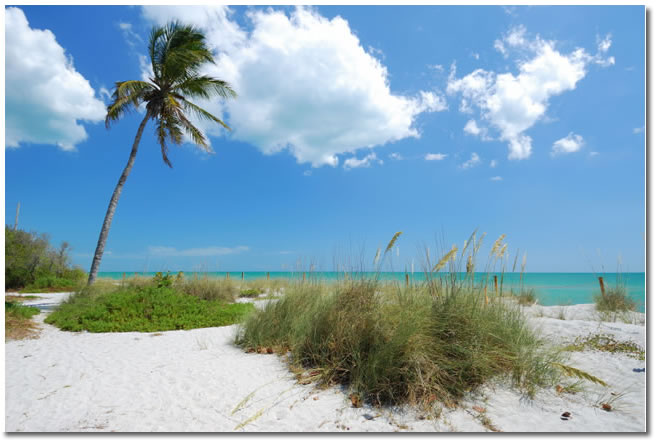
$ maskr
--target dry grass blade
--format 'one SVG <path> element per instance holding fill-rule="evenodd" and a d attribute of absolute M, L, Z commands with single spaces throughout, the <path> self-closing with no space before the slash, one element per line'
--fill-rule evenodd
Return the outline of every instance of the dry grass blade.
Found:
<path fill-rule="evenodd" d="M 377 251 L 373 262 L 375 266 L 377 264 L 380 258 L 381 252 L 381 248 L 379 247 Z"/>
<path fill-rule="evenodd" d="M 454 258 L 457 252 L 457 247 L 454 245 L 451 250 L 444 255 L 435 266 L 432 271 L 436 272 L 442 269 L 449 261 L 449 260 Z"/>
<path fill-rule="evenodd" d="M 487 233 L 484 232 L 480 237 L 480 238 L 475 248 L 474 247 L 474 252 L 475 254 L 479 252 L 480 248 Z"/>
<path fill-rule="evenodd" d="M 239 424 L 234 428 L 234 430 L 238 430 L 253 422 L 264 414 L 265 410 L 265 408 L 260 409 L 256 414 Z"/>
<path fill-rule="evenodd" d="M 570 377 L 575 377 L 595 383 L 604 386 L 608 386 L 608 384 L 602 380 L 586 372 L 576 368 L 560 363 L 556 362 L 552 362 L 551 365 L 559 369 L 566 375 Z"/>
<path fill-rule="evenodd" d="M 476 236 L 477 229 L 475 229 L 467 240 L 465 241 L 463 249 L 461 254 L 461 258 L 463 258 L 464 255 L 467 248 L 470 244 L 474 242 L 475 234 Z"/>
<path fill-rule="evenodd" d="M 469 255 L 468 258 L 466 266 L 466 271 L 468 274 L 473 272 L 474 268 L 474 266 L 471 255 Z"/>
<path fill-rule="evenodd" d="M 518 257 L 519 253 L 519 250 L 516 250 L 516 254 L 514 260 L 512 271 L 512 272 L 516 272 L 515 271 L 517 264 Z"/>
<path fill-rule="evenodd" d="M 385 253 L 389 252 L 396 242 L 402 233 L 401 231 L 397 232 L 396 232 L 387 246 Z"/>

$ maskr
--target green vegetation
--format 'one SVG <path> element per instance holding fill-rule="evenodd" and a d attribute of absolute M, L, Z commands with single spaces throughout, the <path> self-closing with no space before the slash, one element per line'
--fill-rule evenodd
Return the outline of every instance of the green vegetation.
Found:
<path fill-rule="evenodd" d="M 175 282 L 174 287 L 183 293 L 194 296 L 207 301 L 220 301 L 229 303 L 233 303 L 238 293 L 238 288 L 236 284 L 230 280 L 209 277 L 205 275 L 199 278 L 185 279 Z"/>
<path fill-rule="evenodd" d="M 530 306 L 537 303 L 535 290 L 531 288 L 527 289 L 522 289 L 516 298 L 519 304 L 523 306 Z"/>
<path fill-rule="evenodd" d="M 408 403 L 429 404 L 435 401 L 454 402 L 467 392 L 495 377 L 508 375 L 513 382 L 532 395 L 537 386 L 552 382 L 554 370 L 550 364 L 555 358 L 543 349 L 540 339 L 527 325 L 519 308 L 501 303 L 485 304 L 482 296 L 464 290 L 455 294 L 438 296 L 427 286 L 403 288 L 382 286 L 375 281 L 346 281 L 333 288 L 324 288 L 314 284 L 300 284 L 288 289 L 284 298 L 268 304 L 264 311 L 256 311 L 243 325 L 236 342 L 247 350 L 261 351 L 264 346 L 281 353 L 291 351 L 293 367 L 305 377 L 304 370 L 311 370 L 315 379 L 324 384 L 344 384 L 366 401 L 379 404 L 392 403 Z"/>
<path fill-rule="evenodd" d="M 596 310 L 600 312 L 622 312 L 635 311 L 637 307 L 635 301 L 630 298 L 624 285 L 619 283 L 618 283 L 613 287 L 606 286 L 604 296 L 601 292 L 594 294 L 593 298 L 596 305 Z"/>
<path fill-rule="evenodd" d="M 564 350 L 572 352 L 581 352 L 587 349 L 613 353 L 623 353 L 633 358 L 644 361 L 645 359 L 645 350 L 636 344 L 630 341 L 617 341 L 612 335 L 606 334 L 594 334 L 586 337 L 579 337 L 571 344 L 565 347 Z"/>
<path fill-rule="evenodd" d="M 454 245 L 429 269 L 426 283 L 407 286 L 365 279 L 349 279 L 333 284 L 297 283 L 287 288 L 283 298 L 252 314 L 241 326 L 235 342 L 249 352 L 290 352 L 290 366 L 302 382 L 314 381 L 322 385 L 342 384 L 360 401 L 376 404 L 416 404 L 425 407 L 437 402 L 453 405 L 467 393 L 491 380 L 505 378 L 531 397 L 538 387 L 553 384 L 561 372 L 566 373 L 560 352 L 544 346 L 540 337 L 528 325 L 521 308 L 501 298 L 486 299 L 486 285 L 475 281 L 473 262 L 483 241 L 483 236 L 477 241 L 474 232 L 461 251 Z M 494 244 L 488 264 L 499 268 L 503 263 L 507 245 L 501 236 Z M 378 250 L 373 264 L 383 264 Z M 449 273 L 441 277 L 433 274 L 445 268 Z M 463 265 L 467 265 L 467 274 L 458 273 Z M 391 241 L 384 252 L 386 257 L 393 245 Z"/>
<path fill-rule="evenodd" d="M 79 268 L 70 267 L 69 248 L 68 243 L 63 242 L 58 250 L 51 246 L 47 235 L 11 229 L 10 227 L 5 227 L 5 289 L 21 289 L 25 292 L 72 290 L 81 284 L 85 276 L 85 272 Z"/>
<path fill-rule="evenodd" d="M 129 331 L 150 332 L 231 325 L 239 322 L 255 308 L 250 303 L 230 304 L 220 300 L 207 300 L 184 293 L 173 284 L 163 285 L 162 276 L 153 280 L 152 284 L 136 286 L 129 284 L 122 286 L 101 282 L 83 289 L 57 308 L 45 321 L 58 327 L 63 330 L 73 331 L 106 332 L 125 332 Z"/>
<path fill-rule="evenodd" d="M 143 108 L 146 112 L 138 128 L 128 161 L 120 177 L 109 202 L 90 270 L 88 284 L 92 285 L 96 279 L 113 217 L 124 185 L 135 161 L 142 134 L 148 121 L 154 120 L 157 138 L 163 161 L 167 166 L 172 167 L 168 154 L 168 143 L 178 145 L 184 143 L 184 137 L 188 137 L 205 152 L 210 151 L 210 146 L 204 133 L 190 122 L 189 116 L 194 115 L 199 121 L 211 121 L 225 128 L 230 129 L 223 121 L 191 101 L 199 99 L 227 99 L 236 97 L 236 93 L 227 82 L 199 73 L 204 64 L 214 63 L 213 53 L 206 43 L 205 36 L 200 29 L 177 22 L 172 22 L 164 26 L 157 26 L 152 29 L 148 44 L 148 53 L 150 58 L 152 74 L 148 81 L 132 80 L 117 82 L 112 97 L 112 103 L 107 107 L 106 128 L 131 112 Z"/>
<path fill-rule="evenodd" d="M 12 340 L 36 337 L 37 332 L 36 325 L 31 319 L 34 315 L 40 314 L 40 310 L 36 308 L 23 305 L 14 301 L 5 301 L 5 340 Z"/>
<path fill-rule="evenodd" d="M 251 298 L 258 297 L 262 292 L 263 294 L 262 290 L 249 288 L 251 289 L 245 289 L 240 291 L 239 294 L 240 297 L 247 297 Z"/>

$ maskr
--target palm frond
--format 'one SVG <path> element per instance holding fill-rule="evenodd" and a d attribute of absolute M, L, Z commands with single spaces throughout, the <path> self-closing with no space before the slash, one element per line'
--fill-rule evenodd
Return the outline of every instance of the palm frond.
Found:
<path fill-rule="evenodd" d="M 210 98 L 212 96 L 219 96 L 225 99 L 236 98 L 237 94 L 228 82 L 208 76 L 194 76 L 183 80 L 172 87 L 172 90 L 176 92 L 193 97 L 200 97 L 206 99 Z"/>
<path fill-rule="evenodd" d="M 112 97 L 112 102 L 107 108 L 106 119 L 105 121 L 106 127 L 110 127 L 111 122 L 116 121 L 132 110 L 138 107 L 141 102 L 145 101 L 149 94 L 151 94 L 156 90 L 155 86 L 147 82 L 141 81 L 131 80 L 129 81 L 117 82 Z"/>
<path fill-rule="evenodd" d="M 204 119 L 215 122 L 221 125 L 226 129 L 231 131 L 230 127 L 220 119 L 216 117 L 202 108 L 182 97 L 178 95 L 174 95 L 181 101 L 183 107 L 187 112 L 191 112 L 195 114 L 198 118 L 204 120 Z"/>

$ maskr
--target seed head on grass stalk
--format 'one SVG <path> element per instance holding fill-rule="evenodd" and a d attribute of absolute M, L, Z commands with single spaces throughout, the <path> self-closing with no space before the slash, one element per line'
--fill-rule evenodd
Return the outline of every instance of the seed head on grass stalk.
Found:
<path fill-rule="evenodd" d="M 501 236 L 497 238 L 492 247 L 490 254 L 492 256 L 497 255 L 499 249 L 502 241 L 506 236 L 507 235 L 503 234 Z"/>
<path fill-rule="evenodd" d="M 399 237 L 401 236 L 402 232 L 400 231 L 398 232 L 396 232 L 387 246 L 385 253 L 389 252 L 392 248 L 396 242 Z"/>
<path fill-rule="evenodd" d="M 441 270 L 451 259 L 454 259 L 457 252 L 457 246 L 453 245 L 451 250 L 444 255 L 435 266 L 432 271 L 433 272 L 437 272 Z"/>

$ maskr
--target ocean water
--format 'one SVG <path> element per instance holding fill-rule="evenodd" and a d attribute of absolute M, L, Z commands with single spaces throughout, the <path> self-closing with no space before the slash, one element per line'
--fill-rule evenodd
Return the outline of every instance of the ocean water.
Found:
<path fill-rule="evenodd" d="M 606 284 L 613 287 L 618 284 L 624 284 L 631 298 L 637 302 L 639 311 L 645 312 L 645 300 L 646 294 L 645 273 L 524 273 L 522 280 L 523 288 L 533 288 L 541 305 L 568 305 L 592 303 L 594 294 L 600 293 L 598 277 L 602 276 Z M 374 278 L 377 274 L 380 280 L 405 282 L 406 272 L 362 272 L 351 274 L 356 277 Z M 499 287 L 504 287 L 505 292 L 521 290 L 521 278 L 519 273 L 505 273 L 502 282 L 502 275 L 498 274 Z M 344 278 L 344 272 L 306 272 L 306 280 L 329 281 L 340 280 Z M 156 272 L 101 272 L 97 277 L 119 279 L 126 275 L 153 276 Z M 277 279 L 302 280 L 303 272 L 270 272 L 270 278 Z M 229 273 L 231 279 L 240 280 L 242 272 L 208 272 L 203 274 L 213 277 L 223 278 Z M 244 272 L 243 277 L 246 281 L 266 278 L 266 272 Z M 417 272 L 409 275 L 409 281 L 414 282 L 423 282 L 426 278 L 426 274 L 422 272 Z M 481 282 L 487 279 L 484 273 L 475 273 L 475 282 Z M 191 277 L 196 274 L 201 275 L 203 273 L 184 272 L 186 277 Z M 488 278 L 489 288 L 493 287 L 492 273 Z M 446 278 L 447 274 L 438 273 L 434 277 Z"/>

